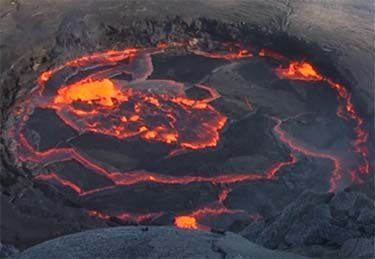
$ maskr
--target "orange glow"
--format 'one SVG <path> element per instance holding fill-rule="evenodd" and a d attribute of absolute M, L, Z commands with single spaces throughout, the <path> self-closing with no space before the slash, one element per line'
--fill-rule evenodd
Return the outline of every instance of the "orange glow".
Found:
<path fill-rule="evenodd" d="M 71 104 L 76 101 L 86 102 L 90 104 L 95 103 L 104 106 L 110 107 L 114 106 L 114 100 L 121 102 L 126 101 L 127 97 L 115 86 L 111 80 L 107 79 L 96 81 L 81 81 L 68 86 L 62 88 L 58 90 L 58 95 L 55 97 L 54 102 L 56 104 L 65 104 L 63 105 Z"/>
<path fill-rule="evenodd" d="M 54 173 L 50 173 L 48 174 L 40 174 L 36 176 L 35 177 L 36 180 L 46 181 L 49 180 L 53 180 L 59 183 L 63 186 L 69 187 L 71 189 L 77 193 L 80 194 L 83 192 L 81 188 L 72 182 L 68 180 L 63 179 L 56 174 Z"/>
<path fill-rule="evenodd" d="M 168 43 L 164 42 L 160 42 L 157 44 L 157 48 L 161 48 L 164 49 L 169 47 Z"/>
<path fill-rule="evenodd" d="M 40 107 L 54 109 L 63 122 L 80 132 L 94 132 L 122 139 L 126 138 L 137 137 L 143 140 L 163 143 L 181 151 L 216 147 L 220 139 L 220 132 L 228 120 L 210 104 L 221 96 L 212 86 L 196 85 L 210 93 L 208 98 L 197 100 L 188 98 L 183 91 L 170 94 L 168 90 L 176 86 L 176 82 L 166 80 L 159 84 L 166 87 L 167 91 L 156 91 L 157 88 L 145 89 L 134 84 L 130 86 L 123 86 L 115 80 L 111 79 L 119 70 L 109 76 L 105 73 L 87 77 L 78 82 L 60 86 L 55 96 L 45 101 Z M 297 162 L 297 153 L 332 161 L 333 170 L 330 180 L 330 191 L 334 191 L 344 171 L 340 158 L 334 154 L 320 151 L 304 146 L 282 129 L 282 120 L 275 118 L 276 124 L 273 130 L 278 140 L 291 149 L 288 160 L 274 162 L 263 172 L 253 172 L 214 174 L 208 176 L 192 175 L 167 175 L 144 171 L 124 172 L 111 171 L 86 157 L 73 147 L 52 148 L 43 152 L 33 149 L 21 132 L 16 136 L 19 152 L 16 157 L 21 161 L 42 164 L 50 164 L 61 161 L 74 160 L 95 174 L 99 174 L 108 180 L 108 186 L 86 190 L 77 182 L 67 179 L 55 172 L 38 174 L 34 180 L 52 182 L 71 189 L 80 197 L 122 186 L 127 186 L 145 182 L 183 185 L 197 182 L 208 183 L 218 189 L 218 195 L 212 203 L 175 217 L 175 226 L 182 228 L 206 230 L 209 228 L 198 223 L 208 216 L 219 216 L 225 214 L 246 213 L 245 211 L 226 208 L 224 204 L 234 185 L 246 181 L 261 180 L 265 181 L 277 179 L 277 175 L 280 170 Z M 354 122 L 353 152 L 361 158 L 361 164 L 349 171 L 352 181 L 361 182 L 360 176 L 370 171 L 366 143 L 369 135 L 363 128 L 364 121 L 357 113 L 356 108 L 352 102 L 350 92 L 342 85 L 320 75 L 309 62 L 292 61 L 287 67 L 276 68 L 276 74 L 281 78 L 297 80 L 326 82 L 337 95 L 339 102 L 337 113 L 339 117 Z M 88 67 L 113 66 L 126 59 L 130 66 L 121 66 L 139 82 L 152 81 L 136 74 L 151 74 L 152 66 L 144 56 L 137 54 L 145 50 L 131 48 L 119 51 L 113 50 L 87 55 L 67 62 L 63 65 L 40 74 L 38 82 L 41 92 L 48 81 L 61 69 L 71 66 L 84 68 Z M 161 50 L 171 47 L 183 47 L 194 54 L 212 58 L 217 58 L 230 60 L 251 57 L 252 53 L 236 44 L 225 44 L 222 52 L 209 52 L 189 49 L 186 45 L 174 43 L 161 43 L 156 46 Z M 160 216 L 162 212 L 156 212 L 141 214 L 126 212 L 111 215 L 100 211 L 90 210 L 88 215 L 104 220 L 116 219 L 138 223 Z M 287 58 L 277 53 L 264 49 L 257 54 L 261 57 L 268 57 L 279 60 Z M 138 63 L 145 64 L 145 72 L 139 72 Z M 246 96 L 244 101 L 251 112 L 253 108 Z M 255 220 L 259 215 L 248 216 Z"/>
<path fill-rule="evenodd" d="M 64 65 L 66 66 L 84 66 L 91 63 L 97 63 L 95 62 L 106 63 L 114 63 L 132 57 L 137 53 L 138 49 L 134 48 L 127 48 L 129 49 L 119 50 L 108 50 L 104 52 L 100 53 L 95 53 L 83 56 L 79 58 L 69 61 Z"/>
<path fill-rule="evenodd" d="M 219 140 L 219 132 L 224 126 L 227 119 L 208 103 L 221 96 L 209 86 L 197 85 L 207 91 L 213 96 L 200 100 L 195 100 L 187 98 L 184 93 L 172 95 L 153 93 L 150 89 L 138 90 L 116 85 L 114 81 L 106 77 L 102 78 L 90 75 L 80 81 L 60 87 L 53 101 L 42 107 L 55 109 L 60 118 L 68 125 L 80 132 L 89 131 L 113 136 L 120 139 L 129 138 L 137 136 L 145 140 L 165 143 L 177 146 L 184 149 L 199 149 L 216 146 Z M 138 57 L 135 49 L 119 51 L 110 51 L 85 56 L 68 62 L 64 65 L 50 71 L 43 72 L 39 79 L 43 86 L 48 79 L 65 66 L 82 66 L 100 63 L 102 65 L 131 57 L 133 61 L 146 58 L 144 56 Z M 179 85 L 172 81 L 164 81 L 165 87 L 171 87 Z M 190 126 L 196 127 L 194 131 L 189 130 Z M 151 66 L 145 68 L 152 70 Z"/>
<path fill-rule="evenodd" d="M 279 118 L 274 118 L 276 124 L 274 128 L 274 132 L 278 135 L 278 139 L 282 142 L 289 146 L 293 150 L 299 152 L 307 156 L 317 157 L 319 158 L 331 160 L 333 164 L 333 172 L 330 180 L 330 184 L 329 191 L 332 192 L 336 190 L 338 181 L 342 178 L 342 167 L 341 162 L 339 158 L 331 154 L 314 150 L 314 149 L 306 147 L 300 144 L 294 139 L 287 134 L 281 127 L 282 122 Z"/>
<path fill-rule="evenodd" d="M 178 228 L 193 229 L 198 229 L 198 226 L 195 218 L 190 216 L 177 216 L 179 217 L 175 217 L 175 224 Z"/>
<path fill-rule="evenodd" d="M 248 58 L 254 56 L 247 50 L 239 50 L 234 52 L 220 53 L 206 52 L 195 50 L 197 51 L 191 51 L 197 55 L 199 55 L 211 58 L 218 59 L 225 59 L 230 60 L 237 59 Z"/>
<path fill-rule="evenodd" d="M 59 111 L 67 107 L 72 114 L 61 113 L 61 118 L 69 125 L 78 130 L 89 131 L 110 135 L 121 139 L 138 136 L 146 140 L 174 144 L 184 148 L 197 149 L 216 146 L 219 139 L 219 132 L 226 122 L 226 118 L 218 112 L 204 100 L 192 100 L 182 96 L 173 97 L 162 94 L 155 94 L 127 89 L 122 91 L 118 88 L 108 78 L 101 81 L 80 82 L 61 88 L 50 107 Z M 197 128 L 196 133 L 189 131 L 182 125 L 186 124 Z M 77 101 L 87 104 L 84 108 L 74 105 Z M 152 116 L 157 116 L 162 119 L 155 121 Z M 130 107 L 127 111 L 121 108 L 125 106 Z M 103 121 L 103 117 L 111 118 Z M 183 130 L 178 127 L 183 127 Z"/>
<path fill-rule="evenodd" d="M 291 62 L 287 68 L 284 68 L 280 67 L 276 69 L 276 72 L 280 78 L 284 78 L 297 80 L 312 81 L 319 81 L 323 79 L 323 77 L 319 74 L 317 72 L 312 65 L 306 62 L 301 62 L 293 61 L 295 62 Z"/>
<path fill-rule="evenodd" d="M 195 49 L 189 50 L 193 53 L 197 55 L 204 56 L 209 58 L 220 59 L 234 60 L 236 59 L 249 58 L 253 56 L 248 49 L 247 49 L 243 47 L 239 44 L 238 43 L 228 42 L 229 43 L 225 43 L 221 44 L 221 49 L 214 52 L 212 51 L 204 51 L 200 49 Z"/>
<path fill-rule="evenodd" d="M 363 119 L 357 113 L 356 109 L 351 100 L 351 96 L 346 88 L 342 85 L 333 81 L 330 79 L 320 75 L 312 65 L 306 62 L 291 61 L 287 69 L 280 67 L 275 70 L 277 75 L 281 78 L 296 80 L 313 81 L 323 81 L 327 83 L 331 89 L 335 91 L 339 101 L 339 105 L 336 112 L 337 116 L 345 120 L 350 120 L 354 122 L 354 126 L 353 130 L 355 137 L 353 141 L 352 140 L 353 151 L 358 154 L 361 163 L 355 168 L 351 169 L 349 172 L 352 181 L 358 183 L 362 182 L 361 175 L 367 175 L 370 171 L 370 165 L 368 157 L 369 155 L 366 144 L 368 140 L 368 132 L 363 129 Z M 331 182 L 331 186 L 330 191 L 334 190 L 337 181 L 342 177 L 341 166 L 336 158 L 331 157 L 330 159 L 334 161 L 336 165 Z"/>
<path fill-rule="evenodd" d="M 122 212 L 116 215 L 112 216 L 102 212 L 93 210 L 86 211 L 91 217 L 95 217 L 104 220 L 108 220 L 112 218 L 115 218 L 119 220 L 124 221 L 136 223 L 140 223 L 144 221 L 149 220 L 160 216 L 164 213 L 158 212 L 142 214 L 137 214 L 125 212 Z"/>

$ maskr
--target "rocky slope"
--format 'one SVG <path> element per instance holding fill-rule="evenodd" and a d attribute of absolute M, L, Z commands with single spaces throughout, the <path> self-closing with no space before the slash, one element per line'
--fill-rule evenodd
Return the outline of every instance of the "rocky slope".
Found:
<path fill-rule="evenodd" d="M 232 233 L 218 234 L 195 231 L 183 230 L 170 227 L 118 227 L 114 228 L 99 229 L 61 237 L 35 246 L 11 257 L 15 259 L 40 258 L 48 259 L 65 258 L 87 259 L 96 258 L 106 258 L 110 259 L 121 258 L 210 258 L 252 258 L 256 259 L 261 258 L 303 258 L 298 256 L 283 252 L 278 252 L 269 250 L 256 245 L 237 235 Z"/>
<path fill-rule="evenodd" d="M 243 236 L 256 243 L 271 249 L 279 249 L 290 250 L 313 257 L 342 258 L 352 257 L 359 258 L 373 258 L 375 255 L 374 240 L 375 226 L 375 211 L 373 181 L 372 179 L 366 184 L 350 188 L 334 194 L 326 193 L 316 193 L 308 191 L 305 192 L 289 205 L 277 216 L 267 222 L 261 220 L 251 224 L 241 232 Z"/>

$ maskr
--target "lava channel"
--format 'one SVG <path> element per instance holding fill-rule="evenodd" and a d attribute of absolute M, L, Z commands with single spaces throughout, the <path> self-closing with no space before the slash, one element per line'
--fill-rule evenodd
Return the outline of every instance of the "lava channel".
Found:
<path fill-rule="evenodd" d="M 211 52 L 176 43 L 161 43 L 156 48 L 115 50 L 88 55 L 69 61 L 62 65 L 42 73 L 38 80 L 38 97 L 33 105 L 47 109 L 53 109 L 64 122 L 78 132 L 94 132 L 122 139 L 137 137 L 145 141 L 156 142 L 172 146 L 178 150 L 184 149 L 193 150 L 218 146 L 220 132 L 228 119 L 209 103 L 221 96 L 210 86 L 196 85 L 209 92 L 211 96 L 202 100 L 196 100 L 186 97 L 183 83 L 167 80 L 147 80 L 148 76 L 152 73 L 151 55 L 161 52 L 170 47 L 178 48 L 183 47 L 192 53 L 210 58 L 233 60 L 252 57 L 250 51 L 238 44 L 223 44 L 223 51 Z M 102 175 L 109 179 L 111 184 L 105 187 L 88 190 L 84 190 L 70 179 L 66 179 L 55 172 L 42 173 L 35 176 L 35 180 L 55 182 L 81 196 L 125 185 L 133 185 L 140 182 L 155 182 L 163 184 L 186 184 L 194 182 L 207 182 L 218 187 L 220 192 L 215 202 L 186 213 L 177 213 L 174 223 L 177 227 L 195 229 L 208 230 L 198 222 L 208 215 L 216 215 L 242 213 L 247 214 L 242 210 L 230 210 L 224 206 L 224 202 L 231 189 L 221 187 L 221 184 L 232 185 L 244 181 L 277 179 L 277 174 L 282 168 L 295 164 L 298 160 L 292 152 L 288 161 L 277 162 L 262 173 L 223 174 L 209 177 L 201 176 L 168 176 L 145 171 L 123 172 L 110 171 L 81 154 L 73 148 L 53 148 L 43 152 L 33 149 L 21 132 L 30 110 L 26 109 L 20 124 L 10 130 L 7 134 L 17 140 L 19 148 L 17 158 L 22 161 L 29 161 L 44 165 L 61 161 L 74 160 L 95 173 Z M 355 138 L 352 143 L 354 150 L 361 157 L 361 164 L 350 171 L 353 181 L 361 181 L 361 176 L 369 173 L 368 151 L 366 145 L 368 134 L 363 128 L 364 121 L 358 114 L 345 87 L 319 74 L 310 63 L 293 61 L 286 67 L 278 67 L 275 72 L 281 78 L 309 81 L 324 81 L 336 92 L 340 102 L 337 112 L 339 117 L 353 121 Z M 294 152 L 299 152 L 306 155 L 331 160 L 335 166 L 330 182 L 330 191 L 334 190 L 343 173 L 340 159 L 328 153 L 319 152 L 302 146 L 281 129 L 282 120 L 275 118 L 276 123 L 274 131 L 279 141 L 285 144 Z M 110 215 L 94 209 L 87 209 L 88 215 L 104 220 L 116 219 L 121 221 L 139 223 L 160 216 L 163 212 L 153 212 L 146 214 L 139 214 L 124 212 Z M 65 69 L 70 68 L 80 72 L 103 67 L 102 71 L 96 72 L 74 81 L 65 78 L 55 88 L 55 92 L 47 87 L 52 79 Z M 258 57 L 267 57 L 281 61 L 288 60 L 283 55 L 264 49 L 258 53 Z M 130 75 L 131 80 L 116 80 L 115 76 L 123 73 Z M 244 100 L 250 111 L 253 109 L 248 99 Z M 252 219 L 260 216 L 247 215 Z M 27 104 L 31 106 L 31 97 Z"/>
<path fill-rule="evenodd" d="M 296 80 L 311 81 L 325 81 L 335 92 L 339 101 L 339 105 L 336 114 L 341 118 L 345 120 L 350 120 L 354 123 L 354 127 L 353 131 L 355 136 L 352 144 L 354 152 L 358 154 L 360 161 L 359 165 L 349 170 L 352 182 L 363 183 L 363 176 L 368 175 L 370 171 L 370 166 L 368 158 L 369 154 L 367 147 L 368 133 L 363 127 L 364 120 L 359 115 L 351 100 L 351 96 L 346 88 L 342 85 L 328 78 L 323 76 L 308 62 L 291 61 L 287 67 L 280 67 L 276 69 L 276 74 L 281 78 Z M 335 170 L 333 173 L 333 179 L 331 181 L 331 186 L 330 191 L 334 190 L 337 181 L 342 177 L 342 170 L 339 159 L 327 154 L 319 154 L 315 152 L 311 153 L 311 155 L 325 157 L 334 161 L 335 165 Z M 290 146 L 297 146 L 293 144 L 289 141 Z"/>
<path fill-rule="evenodd" d="M 91 75 L 78 81 L 61 86 L 53 98 L 41 98 L 40 107 L 54 109 L 64 122 L 79 132 L 94 132 L 115 137 L 121 139 L 136 137 L 149 141 L 160 142 L 173 145 L 177 148 L 198 149 L 216 146 L 219 140 L 219 133 L 228 119 L 213 108 L 208 102 L 219 97 L 216 91 L 212 90 L 207 86 L 197 85 L 215 95 L 206 99 L 198 100 L 190 99 L 185 96 L 182 83 L 166 80 L 142 80 L 152 72 L 151 59 L 150 55 L 157 52 L 152 50 L 142 52 L 131 49 L 120 51 L 112 51 L 76 59 L 68 62 L 62 66 L 42 74 L 39 79 L 42 88 L 54 75 L 66 67 L 74 66 L 91 67 L 103 66 L 107 64 L 121 61 L 125 59 L 130 59 L 130 64 L 119 66 L 128 73 L 136 77 L 134 82 L 125 82 L 111 79 L 111 77 L 118 74 L 119 70 L 115 68 L 106 69 L 104 73 Z M 147 64 L 146 68 L 138 68 L 139 64 Z"/>

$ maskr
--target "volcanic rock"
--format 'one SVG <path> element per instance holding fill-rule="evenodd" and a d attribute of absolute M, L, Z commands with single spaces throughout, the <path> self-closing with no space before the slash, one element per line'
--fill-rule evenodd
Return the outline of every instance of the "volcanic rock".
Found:
<path fill-rule="evenodd" d="M 19 252 L 19 250 L 13 246 L 11 245 L 7 245 L 0 242 L 0 258 L 3 258 L 11 256 Z"/>
<path fill-rule="evenodd" d="M 86 259 L 97 258 L 154 258 L 253 258 L 303 258 L 289 253 L 268 250 L 250 242 L 238 235 L 228 232 L 223 235 L 211 233 L 196 231 L 183 230 L 170 227 L 150 227 L 145 231 L 144 227 L 118 227 L 93 230 L 65 236 L 46 242 L 30 248 L 12 257 L 14 259 L 42 258 L 46 259 L 65 258 Z"/>
<path fill-rule="evenodd" d="M 343 245 L 340 251 L 340 256 L 342 257 L 349 258 L 353 257 L 358 258 L 373 258 L 375 253 L 374 239 L 372 238 L 360 238 L 356 239 L 351 239 L 346 241 Z"/>
<path fill-rule="evenodd" d="M 373 141 L 373 61 L 374 53 L 372 31 L 374 6 L 371 1 L 340 0 L 324 1 L 253 0 L 245 1 L 147 1 L 76 1 L 16 0 L 1 3 L 0 18 L 1 83 L 0 90 L 0 170 L 2 198 L 1 203 L 1 242 L 23 248 L 59 236 L 93 228 L 137 222 L 112 220 L 119 207 L 110 202 L 116 201 L 131 208 L 151 206 L 169 210 L 149 224 L 171 225 L 177 213 L 182 213 L 206 204 L 219 196 L 227 198 L 219 204 L 229 209 L 244 210 L 255 215 L 225 215 L 228 220 L 211 220 L 218 215 L 209 215 L 200 222 L 215 227 L 239 231 L 250 222 L 255 221 L 242 232 L 248 238 L 273 249 L 284 249 L 310 256 L 372 256 L 374 232 L 374 193 L 370 186 L 352 187 L 336 194 L 315 193 L 327 190 L 333 167 L 332 160 L 307 155 L 281 142 L 274 130 L 275 122 L 270 117 L 277 116 L 283 120 L 283 130 L 308 146 L 337 155 L 351 149 L 353 131 L 351 123 L 337 116 L 338 97 L 325 82 L 303 82 L 277 78 L 273 71 L 278 62 L 258 55 L 258 47 L 265 47 L 279 51 L 292 59 L 302 59 L 313 62 L 323 74 L 346 85 L 351 100 L 363 118 L 363 127 L 370 133 L 368 142 Z M 155 47 L 157 43 L 173 41 L 202 46 L 208 50 L 215 49 L 215 42 L 230 41 L 240 42 L 252 49 L 253 58 L 237 61 L 216 59 L 173 52 L 153 57 L 155 69 L 150 77 L 172 79 L 191 84 L 186 92 L 189 97 L 200 97 L 202 93 L 195 84 L 210 84 L 223 96 L 211 104 L 229 118 L 216 149 L 182 153 L 175 157 L 164 159 L 169 149 L 161 145 L 132 141 L 121 143 L 122 150 L 111 137 L 91 133 L 79 134 L 61 122 L 54 112 L 35 109 L 28 122 L 24 135 L 38 152 L 54 147 L 73 147 L 100 164 L 109 165 L 121 171 L 141 169 L 173 176 L 214 176 L 220 173 L 252 173 L 256 176 L 265 171 L 273 161 L 287 163 L 291 152 L 299 161 L 283 168 L 277 174 L 277 179 L 245 182 L 229 188 L 224 184 L 191 184 L 181 189 L 178 185 L 168 188 L 148 184 L 106 190 L 102 193 L 93 192 L 88 197 L 96 200 L 80 199 L 69 185 L 60 185 L 52 178 L 45 182 L 30 179 L 47 170 L 50 175 L 55 172 L 82 185 L 83 192 L 89 187 L 100 187 L 106 183 L 75 161 L 66 161 L 36 165 L 32 162 L 18 162 L 13 152 L 18 143 L 8 135 L 20 113 L 14 106 L 34 93 L 37 75 L 61 64 L 73 57 L 106 49 L 141 48 Z M 226 248 L 206 250 L 209 255 L 225 257 Z M 183 255 L 205 243 L 198 238 L 189 249 L 178 251 Z M 108 215 L 102 214 L 107 211 L 88 211 L 104 220 L 89 217 L 84 205 L 91 209 L 108 209 Z M 348 153 L 344 162 L 356 163 L 355 153 Z M 149 251 L 144 247 L 132 249 L 130 256 Z M 69 68 L 61 72 L 62 77 L 70 76 L 77 72 Z M 114 241 L 106 247 L 94 244 L 106 252 L 111 252 Z M 163 245 L 174 242 L 175 236 L 167 233 L 168 239 Z M 132 195 L 132 199 L 117 194 L 125 190 Z M 373 146 L 369 145 L 369 160 L 372 165 Z M 116 80 L 132 80 L 125 74 L 121 74 Z M 346 174 L 340 187 L 346 186 L 350 176 Z M 228 247 L 237 247 L 238 243 L 233 241 Z M 179 211 L 169 211 L 176 204 Z M 170 248 L 159 246 L 160 252 Z M 88 179 L 98 180 L 97 186 Z M 296 200 L 303 190 L 308 190 Z"/>
<path fill-rule="evenodd" d="M 254 222 L 241 232 L 241 235 L 256 243 L 272 249 L 290 249 L 308 256 L 326 256 L 328 255 L 337 257 L 344 256 L 356 257 L 363 256 L 375 255 L 375 251 L 369 252 L 374 241 L 375 215 L 375 203 L 365 193 L 349 188 L 345 190 L 334 194 L 319 193 L 307 191 L 302 194 L 293 202 L 289 205 L 276 217 L 267 221 L 262 220 Z M 323 250 L 321 246 L 326 246 Z M 363 184 L 363 189 L 366 189 Z"/>

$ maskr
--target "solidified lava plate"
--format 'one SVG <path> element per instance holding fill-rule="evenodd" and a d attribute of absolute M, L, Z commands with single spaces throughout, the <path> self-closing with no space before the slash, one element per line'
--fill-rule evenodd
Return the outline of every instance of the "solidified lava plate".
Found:
<path fill-rule="evenodd" d="M 334 191 L 352 182 L 361 182 L 370 171 L 367 147 L 368 134 L 346 87 L 319 73 L 313 65 L 305 61 L 291 60 L 283 55 L 266 49 L 257 51 L 237 43 L 216 43 L 217 49 L 205 49 L 194 44 L 162 43 L 152 48 L 132 48 L 88 54 L 46 71 L 39 76 L 36 91 L 24 101 L 18 103 L 13 111 L 18 121 L 7 132 L 9 138 L 16 141 L 15 156 L 31 170 L 36 183 L 46 183 L 77 202 L 91 216 L 107 221 L 114 221 L 125 223 L 174 224 L 179 227 L 205 230 L 214 227 L 228 228 L 238 220 L 249 221 L 274 215 L 293 194 L 292 189 L 310 188 L 322 191 Z"/>

